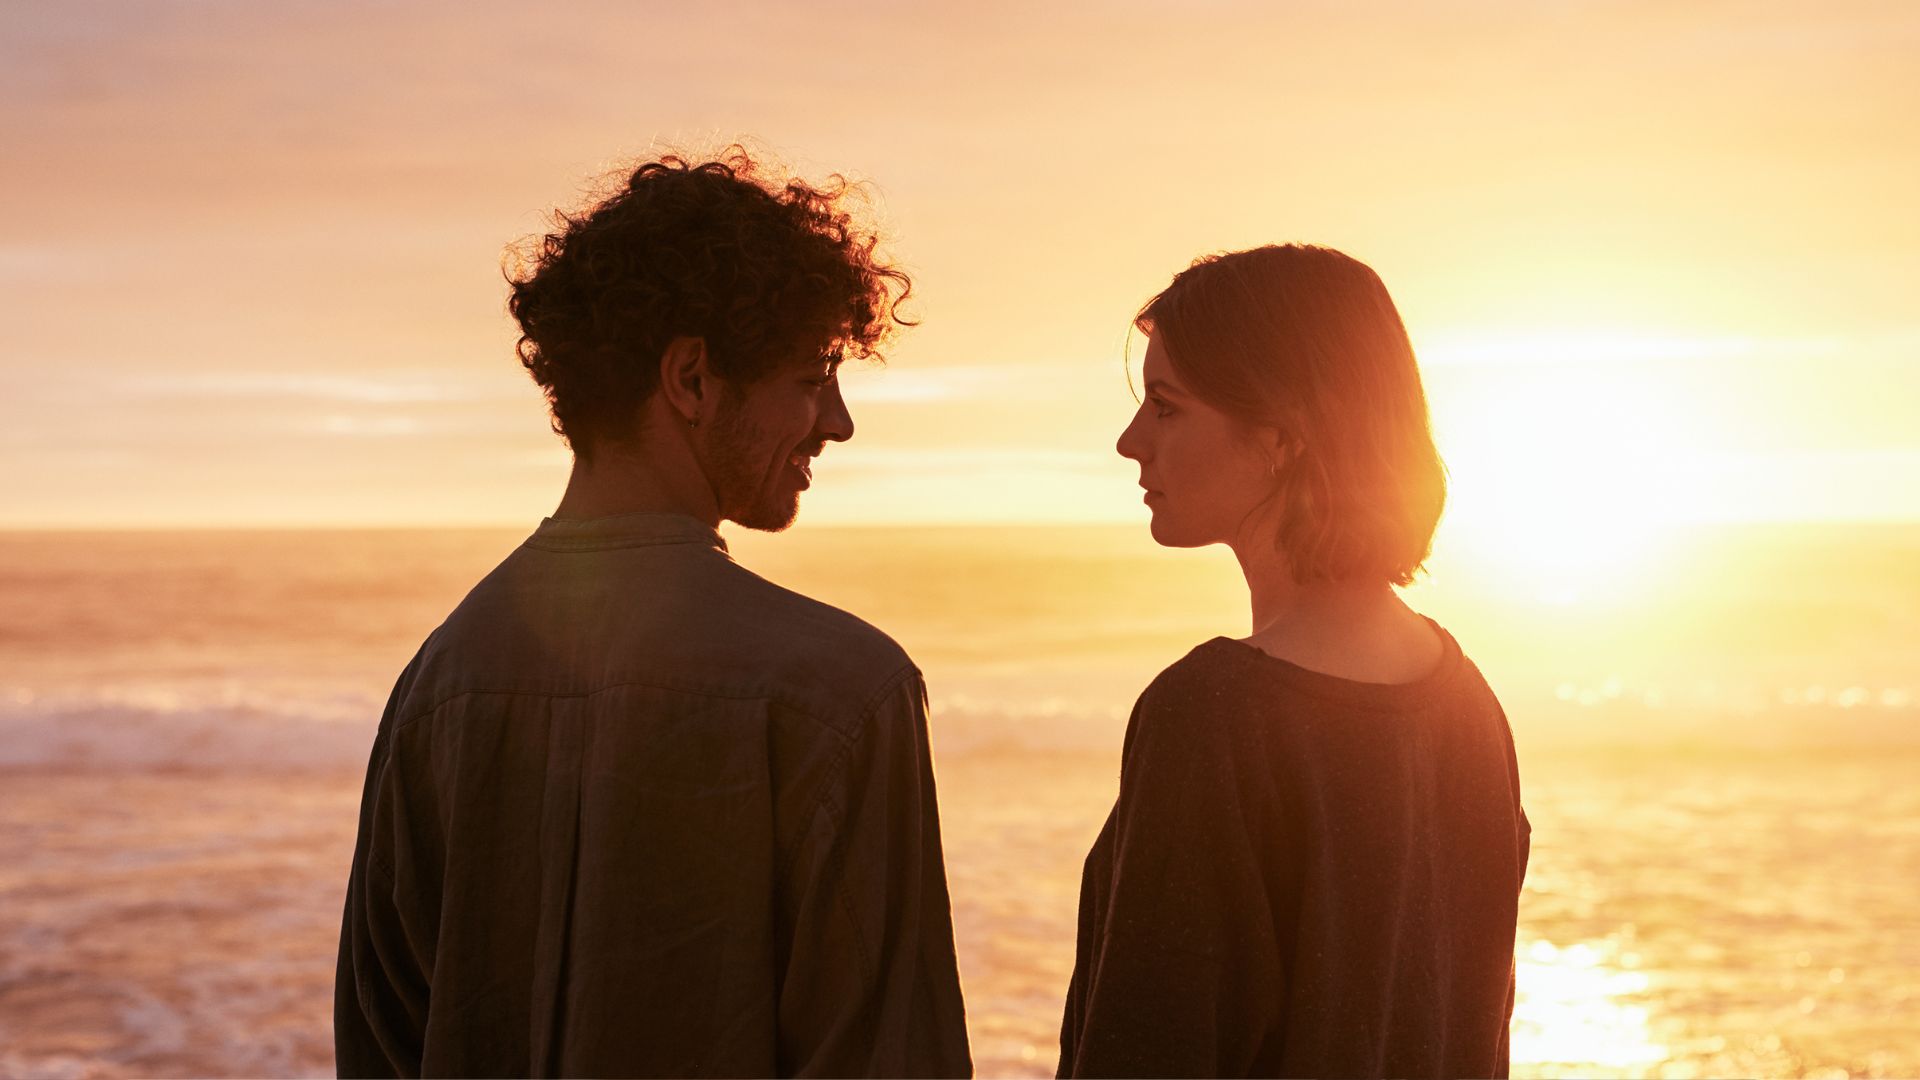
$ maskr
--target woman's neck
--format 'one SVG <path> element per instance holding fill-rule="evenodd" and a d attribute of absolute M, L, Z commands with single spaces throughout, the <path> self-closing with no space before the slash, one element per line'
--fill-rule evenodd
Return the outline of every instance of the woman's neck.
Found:
<path fill-rule="evenodd" d="M 1244 640 L 1265 652 L 1312 670 L 1364 682 L 1395 683 L 1415 681 L 1431 671 L 1439 660 L 1443 645 L 1431 626 L 1405 604 L 1386 582 L 1295 582 L 1287 557 L 1269 541 L 1233 545 L 1250 592 L 1252 633 Z"/>

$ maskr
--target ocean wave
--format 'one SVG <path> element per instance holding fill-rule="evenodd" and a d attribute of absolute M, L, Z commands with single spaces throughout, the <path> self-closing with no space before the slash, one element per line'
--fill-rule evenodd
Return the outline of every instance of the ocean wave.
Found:
<path fill-rule="evenodd" d="M 1117 764 L 1124 734 L 1127 709 L 1083 703 L 1056 697 L 1010 703 L 958 693 L 932 701 L 929 729 L 936 754 L 1055 753 L 1110 753 Z"/>
<path fill-rule="evenodd" d="M 385 702 L 371 693 L 343 690 L 297 693 L 224 684 L 207 689 L 132 684 L 87 691 L 42 692 L 18 688 L 0 690 L 0 767 L 341 769 L 363 767 Z M 934 703 L 929 725 L 938 755 L 1085 752 L 1118 754 L 1124 727 L 1124 710 L 1082 705 L 1058 697 L 1008 703 L 956 693 Z"/>
<path fill-rule="evenodd" d="M 317 770 L 363 768 L 385 701 L 371 690 L 338 686 L 264 687 L 229 682 L 208 686 L 141 684 L 52 692 L 0 687 L 0 767 L 276 769 Z M 1565 683 L 1550 695 L 1516 695 L 1505 702 L 1518 743 L 1531 747 L 1581 746 L 1644 750 L 1676 745 L 1746 750 L 1920 748 L 1920 705 L 1905 688 L 1763 693 L 1753 690 L 1696 697 L 1628 692 L 1608 684 L 1593 692 Z M 935 696 L 929 726 L 936 757 L 1035 754 L 1109 755 L 1117 763 L 1126 726 L 1126 707 L 1088 698 L 955 693 Z"/>
<path fill-rule="evenodd" d="M 208 691 L 148 686 L 122 686 L 84 692 L 39 693 L 17 688 L 0 696 L 0 767 L 236 768 L 243 767 L 330 769 L 364 766 L 383 704 L 369 695 L 342 691 L 306 696 L 290 696 L 231 686 Z"/>

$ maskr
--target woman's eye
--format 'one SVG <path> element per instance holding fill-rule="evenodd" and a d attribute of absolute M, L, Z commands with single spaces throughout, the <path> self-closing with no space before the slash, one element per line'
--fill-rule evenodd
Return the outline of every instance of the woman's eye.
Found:
<path fill-rule="evenodd" d="M 1153 408 L 1157 417 L 1164 418 L 1170 415 L 1173 411 L 1170 405 L 1163 399 L 1156 397 L 1149 397 L 1148 402 Z"/>

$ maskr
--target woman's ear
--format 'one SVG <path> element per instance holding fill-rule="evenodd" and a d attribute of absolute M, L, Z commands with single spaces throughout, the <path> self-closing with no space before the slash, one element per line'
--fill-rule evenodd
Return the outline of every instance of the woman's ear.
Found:
<path fill-rule="evenodd" d="M 703 337 L 675 337 L 663 349 L 660 361 L 660 388 L 671 411 L 690 427 L 697 427 L 710 413 L 715 398 L 716 380 L 708 365 L 708 352 Z"/>
<path fill-rule="evenodd" d="M 1281 427 L 1263 425 L 1255 429 L 1257 444 L 1268 463 L 1269 476 L 1276 476 L 1294 454 L 1293 445 L 1294 440 Z"/>

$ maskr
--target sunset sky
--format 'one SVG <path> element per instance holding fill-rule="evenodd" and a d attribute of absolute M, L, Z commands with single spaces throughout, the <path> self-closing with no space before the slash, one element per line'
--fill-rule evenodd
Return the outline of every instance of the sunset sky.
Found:
<path fill-rule="evenodd" d="M 1456 496 L 1448 527 L 1491 536 L 1534 527 L 1593 537 L 1692 520 L 1920 519 L 1920 6 L 1912 3 L 1233 3 L 752 5 L 271 3 L 7 3 L 0 45 L 0 316 L 0 526 L 531 524 L 557 502 L 568 460 L 511 348 L 501 254 L 605 169 L 664 144 L 707 149 L 741 137 L 813 177 L 836 169 L 871 180 L 896 254 L 915 274 L 919 328 L 900 340 L 887 367 L 844 376 L 859 434 L 823 457 L 803 522 L 1126 521 L 1141 517 L 1132 470 L 1111 448 L 1133 407 L 1120 361 L 1129 315 L 1195 254 L 1292 239 L 1333 245 L 1375 266 L 1397 298 L 1419 351 Z"/>

